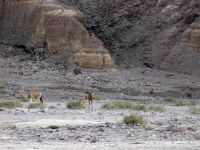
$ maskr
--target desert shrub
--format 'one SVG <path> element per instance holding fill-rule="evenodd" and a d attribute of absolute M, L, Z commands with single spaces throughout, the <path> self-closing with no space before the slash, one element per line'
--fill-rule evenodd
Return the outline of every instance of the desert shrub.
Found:
<path fill-rule="evenodd" d="M 184 102 L 180 100 L 176 100 L 176 106 L 183 106 L 187 105 L 187 103 L 184 103 Z M 188 105 L 189 105 L 190 104 L 188 104 Z"/>
<path fill-rule="evenodd" d="M 53 129 L 58 129 L 60 127 L 56 125 L 51 125 L 49 126 L 48 127 L 48 128 Z"/>
<path fill-rule="evenodd" d="M 83 101 L 78 101 L 76 102 L 72 102 L 67 104 L 66 107 L 69 109 L 82 109 L 86 108 L 86 103 Z"/>
<path fill-rule="evenodd" d="M 8 93 L 8 90 L 5 85 L 4 85 L 0 83 L 0 93 L 4 94 Z"/>
<path fill-rule="evenodd" d="M 82 74 L 81 68 L 74 68 L 73 71 L 74 74 L 77 75 Z"/>
<path fill-rule="evenodd" d="M 0 103 L 0 107 L 11 108 L 22 107 L 22 104 L 18 101 L 7 100 L 5 101 L 1 101 Z"/>
<path fill-rule="evenodd" d="M 132 107 L 132 109 L 137 110 L 144 110 L 144 111 L 148 110 L 148 107 L 146 105 L 140 104 L 134 104 Z"/>
<path fill-rule="evenodd" d="M 38 102 L 39 103 L 29 103 L 28 105 L 28 109 L 33 109 L 44 108 L 45 107 L 42 103 Z"/>
<path fill-rule="evenodd" d="M 124 101 L 120 101 L 118 102 L 107 103 L 105 104 L 100 108 L 105 109 L 132 109 L 133 107 L 133 103 Z"/>
<path fill-rule="evenodd" d="M 100 95 L 96 95 L 94 96 L 95 100 L 105 100 L 107 98 L 105 97 Z"/>
<path fill-rule="evenodd" d="M 190 100 L 189 105 L 192 106 L 196 105 L 196 102 L 195 101 L 191 101 Z"/>
<path fill-rule="evenodd" d="M 165 78 L 169 78 L 174 76 L 174 74 L 170 73 L 164 75 Z"/>
<path fill-rule="evenodd" d="M 39 67 L 40 70 L 42 70 L 46 68 L 46 65 L 45 64 L 41 64 Z"/>
<path fill-rule="evenodd" d="M 149 105 L 148 110 L 153 111 L 164 112 L 165 110 L 166 109 L 162 106 L 150 106 Z"/>
<path fill-rule="evenodd" d="M 162 99 L 167 102 L 176 102 L 177 99 L 172 97 L 169 97 Z"/>
<path fill-rule="evenodd" d="M 137 114 L 132 114 L 128 116 L 126 116 L 124 117 L 123 122 L 128 125 L 132 124 L 135 125 L 139 125 L 146 126 L 148 122 L 146 119 L 141 116 Z"/>
<path fill-rule="evenodd" d="M 29 99 L 22 96 L 20 96 L 20 101 L 23 102 L 29 102 Z"/>
<path fill-rule="evenodd" d="M 200 106 L 194 105 L 189 107 L 191 108 L 190 109 L 193 114 L 200 114 Z"/>
<path fill-rule="evenodd" d="M 164 107 L 162 106 L 149 106 L 142 104 L 137 104 L 130 102 L 122 101 L 118 101 L 120 102 L 105 103 L 107 104 L 102 105 L 102 107 L 100 108 L 109 110 L 114 109 L 126 109 L 139 110 L 148 111 L 146 110 L 157 111 L 163 112 L 164 111 Z"/>

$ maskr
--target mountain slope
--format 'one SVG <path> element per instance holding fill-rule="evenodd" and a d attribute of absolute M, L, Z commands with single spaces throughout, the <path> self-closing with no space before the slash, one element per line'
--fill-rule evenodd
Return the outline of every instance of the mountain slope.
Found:
<path fill-rule="evenodd" d="M 199 17 L 200 1 L 192 0 L 191 1 L 185 0 L 136 0 L 138 1 L 127 0 L 59 0 L 69 5 L 78 7 L 84 14 L 86 18 L 85 24 L 90 31 L 95 33 L 105 44 L 105 45 L 118 65 L 127 67 L 140 66 L 144 66 L 164 69 L 187 73 L 200 74 L 199 68 L 200 64 L 199 60 L 200 58 L 198 45 L 197 47 L 198 51 L 193 49 L 195 44 L 199 45 L 199 40 L 200 33 L 197 29 L 193 35 L 194 40 L 186 40 L 182 38 L 182 33 L 195 23 L 197 28 Z M 190 42 L 195 41 L 192 48 Z"/>

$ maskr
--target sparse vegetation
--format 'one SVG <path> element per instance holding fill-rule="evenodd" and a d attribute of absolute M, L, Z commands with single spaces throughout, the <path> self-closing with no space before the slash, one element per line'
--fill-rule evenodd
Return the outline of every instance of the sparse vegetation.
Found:
<path fill-rule="evenodd" d="M 20 96 L 20 101 L 23 102 L 29 102 L 29 99 L 26 98 L 22 96 Z"/>
<path fill-rule="evenodd" d="M 145 118 L 137 114 L 132 114 L 128 116 L 126 116 L 124 117 L 123 122 L 128 125 L 132 125 L 130 124 L 137 125 L 146 126 L 148 122 Z"/>
<path fill-rule="evenodd" d="M 180 100 L 176 100 L 176 106 L 184 106 L 188 104 L 186 103 L 184 103 L 184 102 Z"/>
<path fill-rule="evenodd" d="M 191 106 L 196 104 L 195 101 L 192 101 L 188 99 L 184 99 L 184 100 L 172 97 L 168 97 L 163 99 L 164 101 L 172 103 L 176 105 L 177 106 Z"/>
<path fill-rule="evenodd" d="M 200 88 L 196 88 L 187 86 L 185 87 L 174 87 L 166 91 L 169 92 L 173 92 L 183 94 L 187 96 L 188 98 L 192 98 L 193 94 L 196 92 L 200 92 Z"/>
<path fill-rule="evenodd" d="M 82 74 L 81 68 L 74 68 L 73 71 L 74 74 L 77 75 Z"/>
<path fill-rule="evenodd" d="M 169 97 L 162 99 L 167 102 L 176 102 L 177 99 L 173 97 Z"/>
<path fill-rule="evenodd" d="M 118 101 L 120 102 L 116 102 L 108 103 L 105 104 L 100 108 L 104 109 L 108 109 L 106 110 L 113 109 L 132 109 L 133 107 L 133 103 L 125 101 Z"/>
<path fill-rule="evenodd" d="M 85 96 L 81 93 L 75 92 L 68 92 L 67 94 L 66 92 L 65 98 L 68 99 L 73 99 L 73 100 L 82 98 Z"/>
<path fill-rule="evenodd" d="M 164 112 L 165 110 L 166 109 L 162 106 L 150 106 L 149 105 L 148 110 L 153 111 Z"/>
<path fill-rule="evenodd" d="M 7 90 L 6 86 L 1 83 L 0 84 L 0 93 L 5 94 L 9 93 L 8 92 L 8 88 Z"/>
<path fill-rule="evenodd" d="M 165 78 L 169 78 L 174 76 L 174 74 L 170 73 L 168 73 L 164 75 Z"/>
<path fill-rule="evenodd" d="M 47 67 L 43 64 L 41 64 L 38 68 L 33 71 L 34 74 L 35 72 L 35 74 L 45 69 Z"/>
<path fill-rule="evenodd" d="M 48 128 L 53 129 L 58 129 L 60 127 L 56 125 L 51 125 L 49 126 L 48 127 Z"/>
<path fill-rule="evenodd" d="M 118 102 L 107 103 L 105 104 L 100 108 L 109 110 L 114 109 L 127 109 L 138 110 L 149 111 L 147 110 L 154 111 L 158 111 L 163 112 L 165 110 L 163 106 L 149 106 L 142 104 L 136 104 L 131 102 L 123 101 L 120 101 Z"/>
<path fill-rule="evenodd" d="M 148 110 L 148 106 L 141 104 L 134 104 L 132 107 L 133 110 L 140 110 L 147 111 Z"/>
<path fill-rule="evenodd" d="M 106 97 L 99 95 L 95 95 L 95 100 L 105 100 L 106 98 Z"/>
<path fill-rule="evenodd" d="M 40 70 L 44 70 L 46 67 L 46 65 L 45 64 L 41 64 L 39 67 Z"/>
<path fill-rule="evenodd" d="M 18 101 L 11 100 L 7 100 L 5 101 L 1 101 L 0 103 L 0 107 L 9 108 L 11 109 L 12 108 L 22 107 L 22 104 Z"/>
<path fill-rule="evenodd" d="M 85 101 L 81 100 L 82 101 L 72 102 L 67 104 L 66 107 L 69 109 L 82 109 L 86 108 L 86 104 Z"/>
<path fill-rule="evenodd" d="M 200 114 L 200 106 L 194 105 L 189 107 L 191 108 L 190 109 L 193 114 Z"/>
<path fill-rule="evenodd" d="M 28 109 L 36 109 L 40 108 L 41 109 L 45 107 L 43 104 L 38 102 L 39 103 L 32 103 L 28 104 Z"/>

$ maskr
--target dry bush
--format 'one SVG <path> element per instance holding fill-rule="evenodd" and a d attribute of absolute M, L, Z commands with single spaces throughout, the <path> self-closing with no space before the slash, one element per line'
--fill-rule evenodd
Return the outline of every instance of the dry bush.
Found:
<path fill-rule="evenodd" d="M 117 109 L 126 109 L 139 110 L 148 111 L 146 110 L 154 111 L 158 111 L 163 112 L 165 110 L 163 106 L 149 106 L 142 104 L 137 104 L 130 102 L 124 101 L 120 101 L 118 102 L 113 102 L 104 104 L 101 108 L 104 109 L 108 110 Z"/>
<path fill-rule="evenodd" d="M 149 105 L 148 110 L 153 111 L 164 112 L 165 110 L 164 106 L 150 106 Z"/>
<path fill-rule="evenodd" d="M 82 101 L 72 102 L 67 104 L 66 107 L 69 109 L 82 109 L 86 108 L 87 105 L 86 105 L 85 101 L 81 100 Z"/>
<path fill-rule="evenodd" d="M 108 103 L 105 104 L 100 108 L 104 109 L 108 109 L 106 110 L 113 109 L 132 109 L 133 107 L 133 103 L 125 101 L 118 101 L 120 102 L 116 102 Z"/>
<path fill-rule="evenodd" d="M 28 105 L 28 109 L 40 109 L 45 108 L 45 105 L 39 102 L 37 103 L 29 103 Z"/>
<path fill-rule="evenodd" d="M 7 90 L 6 86 L 1 83 L 0 84 L 0 93 L 5 94 L 9 93 L 8 92 L 8 88 Z"/>
<path fill-rule="evenodd" d="M 11 100 L 7 100 L 5 101 L 1 101 L 0 103 L 0 107 L 9 108 L 13 108 L 22 107 L 22 104 L 18 101 Z"/>
<path fill-rule="evenodd" d="M 128 116 L 126 116 L 124 117 L 123 122 L 128 125 L 132 124 L 135 125 L 139 125 L 146 126 L 148 122 L 145 118 L 137 114 L 132 114 Z"/>

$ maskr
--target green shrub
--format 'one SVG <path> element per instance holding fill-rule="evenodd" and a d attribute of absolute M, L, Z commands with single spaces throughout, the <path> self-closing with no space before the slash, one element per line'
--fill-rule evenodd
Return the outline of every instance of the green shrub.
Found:
<path fill-rule="evenodd" d="M 132 114 L 128 116 L 126 116 L 124 117 L 123 122 L 128 125 L 132 124 L 135 125 L 139 125 L 146 126 L 148 122 L 146 119 L 141 116 L 137 114 Z"/>
<path fill-rule="evenodd" d="M 22 107 L 22 104 L 18 101 L 7 100 L 5 101 L 1 101 L 0 103 L 0 107 L 11 108 Z"/>
<path fill-rule="evenodd" d="M 66 107 L 69 109 L 82 109 L 86 108 L 86 103 L 83 101 L 78 101 L 76 102 L 72 102 L 67 104 Z"/>
<path fill-rule="evenodd" d="M 5 85 L 4 85 L 0 83 L 0 93 L 5 94 L 9 93 L 8 92 L 8 90 Z"/>
<path fill-rule="evenodd" d="M 105 104 L 100 108 L 109 110 L 114 109 L 125 109 L 140 110 L 146 111 L 148 110 L 155 111 L 159 111 L 163 112 L 164 111 L 164 107 L 162 106 L 148 106 L 141 104 L 136 104 L 131 102 L 123 101 L 120 101 L 118 102 L 107 103 Z"/>
<path fill-rule="evenodd" d="M 44 108 L 45 107 L 44 104 L 43 104 L 39 102 L 37 103 L 29 103 L 28 105 L 28 109 L 33 109 Z"/>
<path fill-rule="evenodd" d="M 74 68 L 73 73 L 76 75 L 82 74 L 81 68 Z"/>
<path fill-rule="evenodd" d="M 27 99 L 22 96 L 20 98 L 21 103 L 22 102 L 29 102 L 29 99 Z"/>
<path fill-rule="evenodd" d="M 118 102 L 107 103 L 105 104 L 100 108 L 105 109 L 132 109 L 133 107 L 133 103 L 124 101 L 120 101 Z"/>

